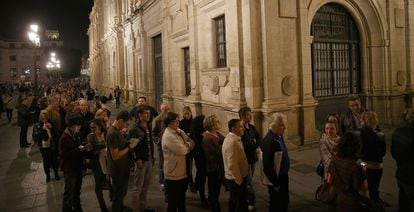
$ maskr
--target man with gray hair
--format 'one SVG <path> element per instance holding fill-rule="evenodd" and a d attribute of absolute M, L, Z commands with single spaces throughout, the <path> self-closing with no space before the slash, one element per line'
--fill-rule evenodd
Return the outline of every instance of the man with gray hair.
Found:
<path fill-rule="evenodd" d="M 269 130 L 268 132 L 261 142 L 260 147 L 262 152 L 263 172 L 270 182 L 267 184 L 269 195 L 269 211 L 287 211 L 289 203 L 289 187 L 288 189 L 289 179 L 288 173 L 290 166 L 290 161 L 287 148 L 283 136 L 285 129 L 286 129 L 282 114 L 278 113 L 273 114 L 269 123 Z"/>
<path fill-rule="evenodd" d="M 398 128 L 393 132 L 392 137 L 391 153 L 397 164 L 396 177 L 399 189 L 399 211 L 414 211 L 414 166 L 412 163 L 414 160 L 414 111 L 412 110 L 407 112 L 405 117 L 406 125 Z"/>
<path fill-rule="evenodd" d="M 157 144 L 158 153 L 159 159 L 158 157 L 159 173 L 159 179 L 160 189 L 161 191 L 165 191 L 164 185 L 165 183 L 163 165 L 164 160 L 161 141 L 162 140 L 161 138 L 165 128 L 163 121 L 164 118 L 169 111 L 170 107 L 169 103 L 165 102 L 160 105 L 160 114 L 153 120 L 152 125 L 152 135 L 153 141 L 156 145 Z M 165 199 L 167 202 L 167 195 L 165 192 Z"/>

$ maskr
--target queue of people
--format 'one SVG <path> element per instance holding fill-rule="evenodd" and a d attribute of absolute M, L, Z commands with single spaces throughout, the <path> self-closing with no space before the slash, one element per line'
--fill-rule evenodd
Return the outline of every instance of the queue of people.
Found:
<path fill-rule="evenodd" d="M 255 207 L 255 191 L 252 181 L 258 161 L 265 179 L 261 179 L 267 188 L 269 199 L 269 211 L 289 211 L 289 176 L 290 162 L 288 150 L 284 138 L 286 124 L 282 114 L 274 112 L 269 120 L 267 133 L 262 137 L 252 122 L 252 110 L 248 107 L 239 108 L 239 119 L 231 119 L 227 124 L 229 133 L 225 136 L 219 132 L 223 130 L 218 117 L 214 115 L 200 115 L 193 117 L 190 107 L 184 106 L 181 119 L 178 113 L 171 112 L 171 106 L 167 103 L 161 104 L 159 113 L 155 108 L 148 105 L 145 97 L 139 97 L 136 106 L 130 111 L 122 111 L 117 114 L 114 122 L 110 121 L 111 112 L 106 104 L 108 99 L 102 95 L 92 100 L 94 91 L 90 88 L 86 99 L 80 91 L 70 86 L 55 89 L 45 97 L 33 98 L 31 105 L 28 97 L 24 95 L 16 99 L 11 93 L 3 102 L 5 106 L 11 110 L 10 121 L 13 108 L 17 107 L 20 130 L 20 147 L 25 148 L 31 145 L 27 140 L 28 120 L 33 120 L 37 125 L 39 133 L 34 134 L 34 140 L 39 147 L 42 156 L 46 182 L 51 182 L 50 168 L 53 170 L 55 180 L 60 180 L 59 167 L 63 173 L 65 184 L 62 211 L 82 211 L 80 192 L 87 158 L 92 169 L 95 181 L 95 192 L 101 211 L 109 211 L 108 203 L 105 202 L 104 190 L 109 190 L 112 211 L 156 211 L 147 204 L 148 189 L 152 178 L 151 173 L 157 159 L 160 189 L 164 193 L 168 211 L 186 211 L 185 195 L 188 190 L 199 193 L 200 204 L 214 212 L 222 210 L 219 199 L 222 185 L 230 194 L 228 211 L 253 211 Z M 324 125 L 319 148 L 323 170 L 321 182 L 329 181 L 337 192 L 336 200 L 327 205 L 327 211 L 364 211 L 360 204 L 361 196 L 368 197 L 378 212 L 389 206 L 380 196 L 379 188 L 383 172 L 383 161 L 386 151 L 385 135 L 380 130 L 377 114 L 362 107 L 360 98 L 352 95 L 348 100 L 348 111 L 343 114 L 329 114 Z M 413 211 L 411 178 L 413 172 L 411 164 L 407 163 L 414 156 L 409 150 L 414 145 L 412 133 L 414 112 L 409 112 L 404 116 L 406 124 L 394 132 L 392 140 L 392 155 L 397 162 L 397 178 L 400 191 L 400 211 Z M 132 195 L 133 206 L 131 210 L 123 204 L 127 191 L 128 180 L 132 172 L 134 176 Z M 114 91 L 117 108 L 119 107 L 121 92 L 118 86 Z M 196 171 L 194 180 L 192 175 L 194 162 Z"/>

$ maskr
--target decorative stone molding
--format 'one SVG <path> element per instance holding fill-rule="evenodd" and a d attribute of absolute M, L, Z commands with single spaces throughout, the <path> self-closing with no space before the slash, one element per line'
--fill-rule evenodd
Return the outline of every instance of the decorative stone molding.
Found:
<path fill-rule="evenodd" d="M 396 80 L 397 78 L 397 84 L 400 86 L 406 85 L 405 84 L 406 79 L 405 74 L 404 72 L 400 70 L 401 71 L 397 71 L 397 75 Z"/>
<path fill-rule="evenodd" d="M 293 95 L 297 93 L 297 83 L 294 77 L 290 75 L 286 75 L 282 80 L 282 85 L 281 85 L 283 93 L 288 96 L 289 96 Z"/>
<path fill-rule="evenodd" d="M 210 91 L 216 95 L 220 92 L 220 87 L 224 87 L 228 84 L 229 80 L 229 69 L 227 68 L 221 68 L 219 69 L 214 69 L 204 70 L 203 73 L 203 79 L 202 81 L 204 86 L 206 86 Z"/>

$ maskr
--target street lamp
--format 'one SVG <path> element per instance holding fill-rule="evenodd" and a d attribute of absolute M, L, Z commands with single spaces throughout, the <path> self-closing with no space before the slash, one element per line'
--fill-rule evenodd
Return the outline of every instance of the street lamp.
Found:
<path fill-rule="evenodd" d="M 56 57 L 56 53 L 54 52 L 52 52 L 49 59 L 48 63 L 46 65 L 47 70 L 50 72 L 52 71 L 53 72 L 57 72 L 58 78 L 60 81 L 60 67 L 61 69 L 60 59 L 59 61 Z"/>
<path fill-rule="evenodd" d="M 40 37 L 38 33 L 39 28 L 38 25 L 34 24 L 33 24 L 31 25 L 30 26 L 30 30 L 28 33 L 28 37 L 30 41 L 31 41 L 33 45 L 34 59 L 34 80 L 35 88 L 37 88 L 37 81 L 38 75 L 36 65 L 36 48 L 39 47 L 40 47 Z"/>

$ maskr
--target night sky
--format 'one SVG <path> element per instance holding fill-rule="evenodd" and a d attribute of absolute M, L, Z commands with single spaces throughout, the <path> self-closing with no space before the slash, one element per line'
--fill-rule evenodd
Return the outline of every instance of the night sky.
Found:
<path fill-rule="evenodd" d="M 88 54 L 88 40 L 87 31 L 89 23 L 89 14 L 93 5 L 93 0 L 7 0 L 2 2 L 0 9 L 0 38 L 10 40 L 27 40 L 27 34 L 30 24 L 34 23 L 38 24 L 41 30 L 50 29 L 52 30 L 57 29 L 60 33 L 60 37 L 64 42 L 65 47 L 67 47 L 81 50 L 84 54 Z"/>

